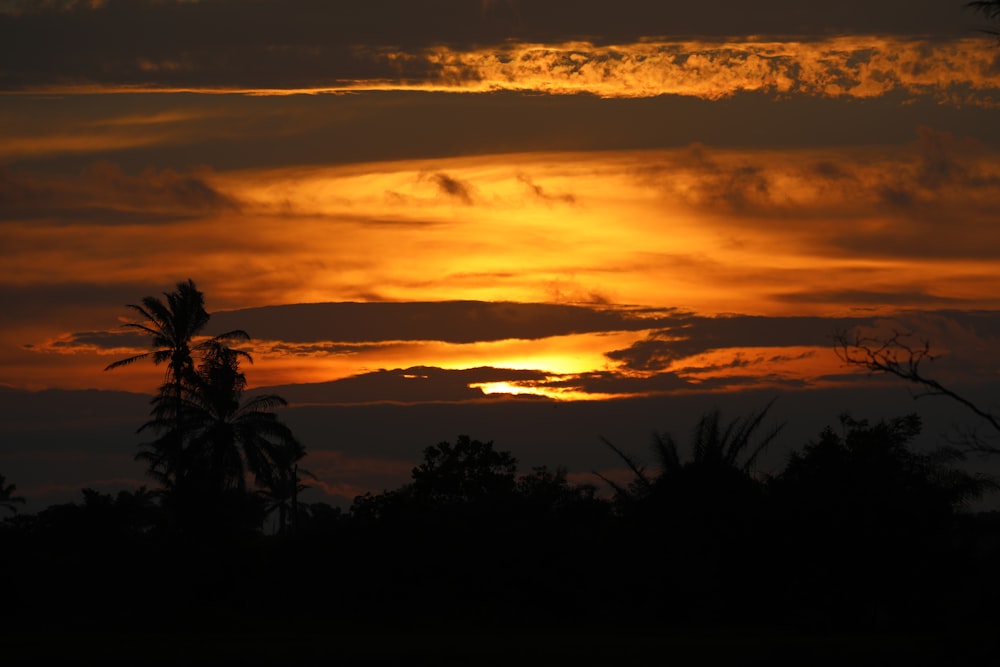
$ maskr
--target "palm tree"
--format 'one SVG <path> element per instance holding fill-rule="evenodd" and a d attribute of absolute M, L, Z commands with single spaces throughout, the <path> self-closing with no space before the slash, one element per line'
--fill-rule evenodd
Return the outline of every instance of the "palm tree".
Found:
<path fill-rule="evenodd" d="M 723 425 L 720 411 L 716 409 L 703 415 L 695 427 L 691 443 L 691 460 L 682 462 L 676 441 L 670 433 L 653 433 L 652 448 L 659 464 L 659 473 L 652 477 L 637 459 L 627 454 L 606 439 L 602 439 L 626 464 L 634 475 L 632 482 L 625 487 L 597 474 L 613 488 L 619 501 L 626 504 L 668 491 L 688 481 L 697 479 L 700 485 L 709 480 L 720 481 L 724 479 L 735 480 L 739 478 L 750 480 L 758 458 L 780 433 L 785 424 L 779 424 L 758 438 L 757 434 L 773 404 L 773 399 L 765 407 L 742 418 L 737 418 Z"/>
<path fill-rule="evenodd" d="M 137 456 L 148 461 L 151 473 L 162 482 L 169 492 L 185 494 L 194 493 L 203 498 L 233 492 L 245 495 L 247 474 L 251 474 L 257 486 L 268 487 L 287 477 L 305 451 L 287 426 L 278 420 L 273 408 L 288 404 L 283 398 L 274 394 L 257 395 L 243 401 L 247 381 L 239 366 L 239 359 L 251 360 L 247 353 L 228 348 L 222 341 L 214 340 L 207 346 L 205 356 L 189 382 L 184 383 L 179 412 L 175 416 L 171 398 L 161 395 L 154 400 L 153 419 L 139 428 L 161 431 L 163 435 Z M 175 431 L 183 427 L 184 448 L 179 459 L 173 457 L 172 444 L 182 439 Z"/>
<path fill-rule="evenodd" d="M 239 357 L 250 358 L 219 343 L 213 343 L 199 372 L 197 390 L 191 393 L 190 402 L 193 429 L 191 441 L 196 456 L 205 457 L 222 487 L 245 490 L 245 473 L 250 472 L 259 486 L 273 478 L 278 469 L 290 469 L 305 453 L 287 426 L 279 421 L 273 410 L 288 403 L 277 394 L 261 394 L 241 401 L 246 385 L 245 375 L 239 369 Z"/>
<path fill-rule="evenodd" d="M 685 461 L 674 438 L 668 433 L 654 434 L 652 448 L 659 465 L 653 473 L 637 460 L 605 440 L 633 472 L 633 480 L 625 486 L 603 478 L 614 488 L 616 505 L 624 521 L 626 542 L 636 556 L 629 563 L 647 574 L 652 589 L 670 593 L 654 603 L 663 613 L 715 622 L 727 617 L 739 619 L 758 594 L 752 590 L 756 580 L 746 575 L 767 566 L 767 501 L 764 484 L 754 474 L 757 459 L 779 434 L 783 425 L 761 430 L 774 400 L 762 409 L 726 422 L 717 409 L 703 415 L 691 435 L 690 454 Z"/>
<path fill-rule="evenodd" d="M 251 338 L 244 330 L 234 330 L 195 344 L 194 340 L 206 326 L 210 317 L 204 307 L 204 296 L 192 280 L 178 283 L 176 291 L 164 294 L 166 302 L 157 297 L 149 296 L 142 299 L 142 305 L 132 304 L 125 305 L 144 317 L 144 322 L 129 322 L 124 326 L 141 331 L 151 338 L 154 350 L 117 361 L 107 366 L 105 371 L 128 365 L 146 358 L 151 358 L 156 365 L 169 361 L 167 378 L 169 383 L 177 385 L 192 378 L 194 374 L 193 351 L 204 351 L 216 342 L 236 340 L 247 341 Z"/>
<path fill-rule="evenodd" d="M 184 432 L 182 410 L 185 388 L 194 384 L 197 380 L 193 353 L 204 354 L 213 347 L 229 341 L 246 341 L 251 338 L 244 330 L 235 330 L 195 342 L 211 318 L 204 306 L 204 296 L 192 280 L 178 283 L 174 292 L 164 293 L 165 300 L 151 296 L 143 298 L 141 304 L 130 304 L 126 306 L 140 315 L 144 321 L 125 323 L 126 327 L 140 331 L 151 338 L 153 350 L 123 359 L 108 365 L 106 371 L 129 365 L 150 357 L 155 365 L 168 363 L 165 381 L 154 401 L 154 418 L 159 419 L 170 418 L 174 422 L 171 430 L 172 440 L 161 448 L 163 454 L 172 459 L 167 465 L 176 472 L 183 458 Z"/>
<path fill-rule="evenodd" d="M 277 512 L 277 534 L 283 535 L 290 529 L 294 534 L 297 530 L 299 513 L 299 505 L 298 498 L 300 493 L 309 488 L 308 484 L 303 483 L 300 474 L 316 479 L 313 474 L 305 470 L 300 470 L 297 463 L 288 464 L 284 462 L 276 466 L 257 494 L 265 500 L 265 515 Z"/>
<path fill-rule="evenodd" d="M 15 484 L 6 484 L 6 478 L 0 474 L 0 508 L 6 509 L 12 513 L 16 513 L 17 509 L 16 505 L 26 503 L 23 497 L 13 495 L 17 489 Z"/>

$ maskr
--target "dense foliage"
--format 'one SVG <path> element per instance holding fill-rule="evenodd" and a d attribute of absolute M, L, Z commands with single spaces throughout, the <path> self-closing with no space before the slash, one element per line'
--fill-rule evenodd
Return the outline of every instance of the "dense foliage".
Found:
<path fill-rule="evenodd" d="M 675 444 L 657 472 L 640 471 L 627 501 L 604 498 L 595 485 L 569 483 L 564 470 L 540 468 L 519 475 L 514 456 L 468 436 L 427 448 L 408 485 L 358 497 L 347 512 L 321 503 L 296 506 L 296 531 L 281 535 L 229 530 L 224 522 L 240 519 L 215 512 L 216 531 L 189 535 L 171 530 L 171 505 L 164 496 L 140 489 L 113 497 L 85 489 L 82 503 L 54 506 L 34 515 L 12 514 L 3 524 L 5 571 L 25 573 L 8 590 L 7 614 L 42 613 L 53 601 L 37 597 L 32 581 L 41 576 L 63 594 L 89 600 L 86 618 L 92 621 L 125 613 L 121 596 L 155 572 L 155 606 L 146 611 L 165 623 L 183 623 L 202 613 L 247 623 L 292 623 L 318 617 L 345 623 L 365 618 L 388 624 L 453 622 L 463 626 L 596 624 L 606 627 L 761 625 L 799 629 L 924 629 L 992 620 L 1000 586 L 994 565 L 1000 553 L 1000 524 L 993 515 L 965 512 L 966 501 L 993 488 L 991 482 L 954 467 L 955 451 L 915 452 L 911 444 L 921 425 L 914 415 L 873 423 L 843 417 L 839 431 L 829 428 L 792 455 L 779 475 L 760 477 L 739 456 L 717 457 L 738 430 L 719 428 L 718 415 L 707 415 L 694 435 L 688 460 Z M 61 611 L 79 621 L 80 608 L 70 604 Z"/>
<path fill-rule="evenodd" d="M 246 381 L 239 364 L 250 356 L 227 346 L 245 333 L 198 338 L 208 319 L 200 293 L 189 280 L 162 301 L 150 297 L 134 308 L 150 319 L 137 327 L 152 337 L 153 359 L 170 367 L 143 430 L 157 435 L 139 452 L 157 486 L 108 495 L 84 488 L 82 500 L 22 515 L 15 485 L 0 476 L 0 569 L 5 575 L 2 626 L 20 633 L 41 627 L 77 632 L 162 633 L 171 637 L 194 633 L 298 636 L 305 627 L 350 638 L 353 629 L 457 635 L 479 632 L 658 633 L 726 628 L 790 633 L 873 632 L 977 637 L 1000 620 L 995 602 L 1000 596 L 1000 516 L 968 511 L 969 501 L 994 490 L 994 482 L 958 467 L 962 452 L 946 447 L 927 452 L 914 449 L 921 422 L 914 414 L 873 423 L 846 417 L 792 454 L 781 472 L 767 477 L 755 471 L 755 460 L 782 429 L 765 427 L 769 408 L 726 422 L 717 410 L 701 417 L 686 448 L 667 433 L 655 435 L 652 450 L 658 465 L 651 471 L 620 447 L 608 442 L 634 476 L 628 483 L 595 477 L 602 485 L 571 483 L 564 469 L 541 467 L 522 473 L 513 454 L 465 435 L 426 448 L 407 485 L 357 497 L 349 509 L 297 502 L 305 483 L 298 466 L 306 451 L 272 410 L 285 402 L 273 394 L 245 397 Z M 263 530 L 268 511 L 277 512 L 276 530 Z"/>

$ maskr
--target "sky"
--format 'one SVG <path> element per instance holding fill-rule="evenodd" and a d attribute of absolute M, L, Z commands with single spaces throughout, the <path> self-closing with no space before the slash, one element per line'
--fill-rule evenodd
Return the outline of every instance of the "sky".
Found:
<path fill-rule="evenodd" d="M 166 372 L 150 363 L 104 372 L 106 364 L 148 348 L 125 327 L 131 304 L 191 278 L 206 295 L 211 334 L 241 327 L 250 333 L 254 364 L 245 369 L 252 389 L 278 392 L 291 402 L 281 413 L 309 450 L 306 466 L 317 476 L 311 499 L 345 505 L 357 494 L 403 484 L 424 447 L 467 434 L 513 452 L 523 465 L 567 466 L 574 481 L 595 481 L 592 470 L 612 475 L 622 466 L 599 438 L 641 455 L 653 430 L 685 434 L 700 414 L 716 407 L 734 418 L 775 398 L 774 419 L 788 422 L 784 448 L 800 447 L 844 411 L 874 419 L 920 409 L 938 440 L 970 420 L 958 405 L 913 397 L 904 385 L 843 364 L 834 352 L 833 335 L 843 330 L 881 337 L 899 331 L 934 348 L 934 376 L 991 406 L 1000 394 L 1000 128 L 1000 50 L 984 19 L 954 0 L 668 3 L 650 0 L 376 0 L 360 3 L 301 0 L 0 0 L 0 473 L 36 506 L 76 497 L 84 485 L 106 492 L 150 483 L 134 456 L 150 398 Z"/>

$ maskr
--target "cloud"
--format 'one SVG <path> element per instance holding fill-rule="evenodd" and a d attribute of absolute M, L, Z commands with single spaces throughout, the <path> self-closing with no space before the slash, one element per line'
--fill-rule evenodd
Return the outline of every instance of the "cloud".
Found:
<path fill-rule="evenodd" d="M 846 150 L 835 158 L 810 159 L 808 151 L 792 151 L 780 161 L 772 161 L 767 153 L 757 154 L 715 149 L 695 143 L 659 162 L 651 162 L 635 171 L 641 178 L 698 207 L 752 215 L 792 212 L 797 216 L 825 215 L 838 210 L 844 213 L 856 212 L 865 207 L 898 210 L 903 202 L 942 207 L 971 196 L 971 204 L 984 205 L 1000 193 L 1000 171 L 995 167 L 995 152 L 977 141 L 956 138 L 951 132 L 940 132 L 925 126 L 918 126 L 917 140 L 895 150 L 873 149 L 862 151 Z M 684 179 L 676 179 L 677 171 L 683 171 Z"/>
<path fill-rule="evenodd" d="M 575 204 L 577 200 L 575 196 L 571 193 L 551 194 L 545 191 L 543 187 L 535 182 L 527 175 L 523 173 L 519 173 L 517 177 L 520 182 L 524 184 L 530 193 L 535 197 L 546 202 L 570 204 Z"/>
<path fill-rule="evenodd" d="M 622 364 L 625 368 L 642 371 L 653 371 L 666 369 L 678 355 L 671 347 L 669 342 L 661 338 L 662 333 L 655 333 L 646 339 L 632 344 L 629 348 L 609 351 L 605 354 L 609 359 Z"/>
<path fill-rule="evenodd" d="M 296 405 L 326 405 L 359 404 L 382 402 L 399 403 L 454 402 L 483 400 L 487 397 L 480 389 L 470 386 L 475 384 L 504 381 L 535 381 L 546 377 L 542 372 L 483 367 L 458 370 L 450 370 L 428 367 L 412 367 L 404 369 L 380 370 L 325 383 L 299 384 L 262 388 L 261 391 L 277 393 Z"/>
<path fill-rule="evenodd" d="M 988 40 L 917 41 L 892 35 L 969 35 L 973 29 L 958 7 L 920 7 L 901 0 L 886 0 L 875 7 L 861 0 L 804 8 L 788 0 L 766 0 L 750 9 L 738 1 L 680 7 L 642 0 L 623 0 L 610 12 L 602 0 L 561 0 L 488 7 L 466 0 L 445 0 L 429 5 L 398 0 L 345 4 L 315 0 L 277 1 L 145 2 L 141 0 L 110 0 L 101 3 L 53 2 L 23 12 L 26 3 L 11 4 L 0 16 L 0 38 L 7 61 L 19 63 L 0 74 L 0 86 L 9 90 L 61 87 L 112 86 L 122 91 L 139 89 L 268 92 L 413 87 L 482 90 L 510 89 L 549 92 L 587 92 L 603 96 L 695 95 L 718 99 L 742 90 L 870 97 L 895 89 L 931 91 L 945 99 L 963 99 L 991 73 Z M 858 34 L 881 37 L 851 38 Z"/>
<path fill-rule="evenodd" d="M 365 456 L 356 456 L 335 450 L 315 450 L 308 453 L 305 463 L 310 473 L 316 477 L 305 480 L 309 486 L 329 497 L 323 500 L 341 505 L 348 506 L 356 496 L 369 492 L 376 492 L 400 486 L 407 481 L 416 461 Z M 306 490 L 304 499 L 313 502 L 321 499 L 315 497 L 315 491 Z"/>
<path fill-rule="evenodd" d="M 147 168 L 137 174 L 126 173 L 117 164 L 107 161 L 99 161 L 88 165 L 79 176 L 36 175 L 0 167 L 0 219 L 64 218 L 71 222 L 82 220 L 108 224 L 133 221 L 139 218 L 145 221 L 167 220 L 216 212 L 238 210 L 238 202 L 211 184 L 212 171 L 204 167 L 189 173 L 181 173 L 169 168 L 161 169 Z"/>
<path fill-rule="evenodd" d="M 304 343 L 330 341 L 341 343 L 367 343 L 387 341 L 440 341 L 452 343 L 467 343 L 516 339 L 537 339 L 583 333 L 644 330 L 670 320 L 677 315 L 668 309 L 639 309 L 561 304 L 466 301 L 398 302 L 293 304 L 213 313 L 211 325 L 221 331 L 241 328 L 262 339 Z"/>
<path fill-rule="evenodd" d="M 666 201 L 680 203 L 701 215 L 710 214 L 735 248 L 766 248 L 778 244 L 820 257 L 876 257 L 914 260 L 923 258 L 989 260 L 1000 241 L 1000 229 L 993 223 L 1000 186 L 995 150 L 979 142 L 921 126 L 917 140 L 894 149 L 880 148 L 847 149 L 818 158 L 823 151 L 783 151 L 780 158 L 766 151 L 734 151 L 693 144 L 685 150 L 665 152 L 636 167 L 635 182 L 659 190 Z M 892 291 L 896 286 L 882 285 L 871 291 Z M 946 219 L 948 232 L 941 233 Z"/>
<path fill-rule="evenodd" d="M 147 351 L 149 347 L 149 339 L 136 332 L 132 331 L 90 331 L 66 334 L 39 344 L 29 344 L 24 346 L 34 351 L 43 353 L 74 354 L 81 352 L 95 352 L 102 355 L 109 354 L 129 355 Z"/>
<path fill-rule="evenodd" d="M 958 306 L 973 301 L 960 298 L 935 295 L 929 291 L 886 291 L 858 289 L 789 291 L 773 295 L 776 300 L 794 303 L 814 303 L 818 302 L 848 304 L 856 307 L 875 306 L 892 306 L 902 303 L 932 307 Z"/>
<path fill-rule="evenodd" d="M 0 15 L 5 14 L 16 16 L 27 14 L 42 14 L 47 13 L 70 12 L 77 10 L 99 10 L 107 4 L 108 0 L 3 0 L 0 4 Z"/>
<path fill-rule="evenodd" d="M 471 193 L 471 186 L 467 183 L 462 182 L 442 172 L 438 172 L 429 176 L 430 180 L 437 186 L 442 194 L 455 199 L 466 205 L 472 205 L 473 201 Z"/>
<path fill-rule="evenodd" d="M 759 348 L 831 347 L 833 332 L 859 326 L 870 325 L 875 319 L 863 317 L 770 317 L 734 315 L 713 317 L 690 316 L 678 318 L 674 326 L 653 331 L 645 338 L 624 349 L 608 351 L 608 358 L 621 364 L 621 369 L 646 372 L 663 370 L 686 358 L 691 358 L 709 351 L 724 349 Z"/>
<path fill-rule="evenodd" d="M 137 175 L 126 175 L 118 165 L 105 161 L 94 163 L 84 176 L 92 190 L 104 194 L 107 201 L 121 202 L 121 206 L 148 211 L 181 209 L 201 212 L 223 209 L 236 209 L 236 202 L 210 185 L 206 179 L 212 174 L 204 167 L 200 173 L 182 174 L 168 168 L 160 170 L 149 168 Z"/>
<path fill-rule="evenodd" d="M 886 340 L 897 335 L 900 341 L 915 349 L 928 345 L 934 359 L 925 361 L 921 368 L 923 373 L 940 381 L 947 386 L 960 385 L 986 387 L 995 384 L 1000 362 L 1000 314 L 996 311 L 972 311 L 943 310 L 939 311 L 908 311 L 899 313 L 892 317 L 873 318 L 871 321 L 842 329 L 850 338 L 855 335 L 872 340 Z M 987 397 L 986 404 L 995 402 L 995 397 Z"/>
<path fill-rule="evenodd" d="M 696 389 L 695 385 L 673 373 L 659 372 L 641 376 L 613 371 L 604 371 L 552 379 L 546 386 L 554 390 L 572 389 L 583 395 L 628 397 L 626 396 L 647 396 L 686 390 L 691 391 Z"/>

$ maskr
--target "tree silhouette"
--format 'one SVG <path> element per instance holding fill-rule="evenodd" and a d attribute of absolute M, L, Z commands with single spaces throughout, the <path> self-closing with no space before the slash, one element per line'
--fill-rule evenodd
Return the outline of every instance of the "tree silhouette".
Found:
<path fill-rule="evenodd" d="M 822 432 L 819 440 L 792 454 L 785 469 L 776 481 L 778 487 L 796 488 L 796 507 L 819 511 L 828 516 L 832 512 L 852 512 L 856 520 L 867 520 L 887 514 L 913 516 L 924 522 L 931 517 L 949 514 L 993 487 L 993 482 L 986 476 L 967 473 L 952 466 L 964 458 L 963 452 L 953 447 L 940 447 L 928 452 L 913 451 L 912 443 L 921 430 L 921 421 L 915 413 L 871 424 L 866 420 L 856 420 L 848 415 L 841 416 L 841 434 L 828 427 Z"/>
<path fill-rule="evenodd" d="M 283 486 L 305 452 L 286 425 L 280 422 L 273 410 L 287 402 L 273 393 L 243 398 L 248 384 L 239 362 L 253 363 L 249 353 L 229 347 L 230 342 L 251 339 L 244 330 L 234 330 L 211 337 L 201 335 L 211 318 L 204 306 L 204 297 L 191 278 L 160 298 L 150 296 L 127 306 L 145 319 L 141 322 L 127 322 L 125 326 L 143 333 L 151 339 L 153 350 L 114 362 L 104 370 L 119 368 L 149 357 L 156 365 L 167 363 L 166 378 L 152 401 L 151 418 L 138 431 L 153 430 L 159 437 L 146 444 L 136 458 L 147 461 L 148 473 L 163 486 L 165 498 L 176 519 L 208 526 L 214 520 L 259 524 L 263 517 L 264 499 L 247 493 L 247 479 L 249 475 L 256 486 L 276 491 Z"/>
<path fill-rule="evenodd" d="M 180 396 L 180 386 L 193 378 L 195 367 L 192 353 L 207 350 L 212 346 L 224 341 L 240 340 L 247 341 L 250 337 L 245 331 L 239 330 L 230 331 L 196 343 L 195 340 L 208 323 L 210 316 L 204 307 L 204 294 L 197 289 L 192 279 L 178 283 L 174 292 L 164 294 L 165 301 L 151 295 L 142 299 L 142 305 L 130 304 L 125 305 L 143 317 L 143 322 L 128 322 L 124 326 L 137 330 L 149 336 L 154 350 L 116 361 L 104 368 L 110 370 L 132 364 L 142 359 L 151 358 L 154 364 L 168 363 L 167 383 L 174 387 L 176 395 Z"/>
<path fill-rule="evenodd" d="M 205 354 L 195 373 L 183 384 L 179 414 L 182 434 L 178 433 L 173 394 L 162 394 L 154 400 L 153 418 L 141 427 L 140 431 L 150 429 L 163 434 L 136 457 L 148 461 L 150 473 L 162 483 L 174 501 L 185 507 L 191 504 L 217 504 L 227 497 L 235 504 L 246 495 L 247 474 L 252 476 L 256 486 L 270 489 L 272 494 L 285 493 L 288 479 L 298 480 L 294 470 L 305 452 L 288 427 L 279 420 L 273 410 L 288 403 L 275 393 L 242 398 L 248 382 L 238 363 L 240 359 L 251 359 L 246 353 L 230 349 L 220 340 L 213 340 L 205 348 Z M 184 441 L 180 459 L 175 456 L 173 443 Z"/>
<path fill-rule="evenodd" d="M 150 338 L 153 350 L 116 361 L 106 367 L 106 371 L 129 365 L 149 357 L 156 366 L 166 362 L 168 366 L 165 382 L 160 388 L 154 407 L 158 419 L 172 417 L 174 421 L 173 440 L 163 444 L 164 453 L 174 461 L 170 465 L 177 467 L 183 458 L 184 435 L 182 409 L 184 389 L 196 381 L 194 354 L 207 352 L 211 347 L 229 341 L 247 341 L 250 337 L 245 331 L 235 330 L 201 340 L 196 340 L 209 322 L 210 316 L 204 306 L 204 296 L 192 279 L 177 283 L 175 292 L 163 293 L 164 299 L 152 296 L 143 297 L 140 305 L 127 303 L 126 307 L 136 312 L 144 319 L 140 322 L 128 322 L 124 326 L 141 332 Z"/>
<path fill-rule="evenodd" d="M 516 491 L 522 504 L 539 515 L 550 515 L 559 516 L 584 508 L 592 512 L 600 512 L 604 510 L 607 503 L 597 498 L 597 487 L 592 484 L 571 484 L 567 478 L 567 470 L 561 466 L 552 471 L 546 466 L 536 466 L 531 472 L 517 478 Z"/>
<path fill-rule="evenodd" d="M 308 484 L 302 482 L 302 475 L 315 479 L 312 473 L 299 469 L 298 464 L 291 460 L 294 451 L 290 448 L 281 451 L 289 455 L 289 461 L 283 461 L 273 468 L 256 493 L 265 500 L 265 516 L 277 512 L 277 534 L 282 535 L 289 531 L 297 532 L 302 507 L 298 499 L 301 492 L 309 488 Z"/>
<path fill-rule="evenodd" d="M 933 571 L 948 562 L 948 549 L 955 538 L 953 531 L 955 512 L 996 486 L 990 478 L 965 472 L 953 465 L 962 460 L 962 451 L 947 446 L 924 452 L 914 450 L 913 442 L 922 429 L 919 416 L 912 414 L 873 423 L 842 415 L 840 432 L 827 427 L 816 441 L 790 456 L 786 469 L 768 485 L 784 517 L 780 533 L 787 564 L 786 574 L 797 582 L 798 590 L 792 588 L 790 606 L 807 605 L 838 617 L 838 622 L 880 624 L 888 618 L 903 618 L 913 610 L 928 611 L 925 600 L 942 595 L 940 575 L 931 579 Z"/>
<path fill-rule="evenodd" d="M 844 363 L 865 368 L 873 373 L 882 373 L 892 375 L 922 387 L 925 392 L 917 396 L 944 396 L 961 404 L 982 420 L 992 431 L 992 435 L 984 435 L 974 431 L 965 435 L 965 444 L 970 450 L 983 454 L 1000 454 L 1000 414 L 979 404 L 949 388 L 924 372 L 923 367 L 926 362 L 933 362 L 938 356 L 931 354 L 929 341 L 914 345 L 910 341 L 912 334 L 896 331 L 885 337 L 867 337 L 855 332 L 838 331 L 834 334 L 835 352 Z"/>
<path fill-rule="evenodd" d="M 448 441 L 424 449 L 424 462 L 412 470 L 413 490 L 415 495 L 435 505 L 445 505 L 459 503 L 473 503 L 508 496 L 514 492 L 517 461 L 509 452 L 497 451 L 493 448 L 493 443 L 470 439 L 468 435 L 460 435 L 453 447 Z"/>
<path fill-rule="evenodd" d="M 690 461 L 682 461 L 676 441 L 670 433 L 654 433 L 651 445 L 659 467 L 654 477 L 647 473 L 645 465 L 604 438 L 603 442 L 625 462 L 635 477 L 628 486 L 623 486 L 595 473 L 612 487 L 620 504 L 629 505 L 650 497 L 663 495 L 664 491 L 688 484 L 690 478 L 749 479 L 759 456 L 782 431 L 784 423 L 772 428 L 758 439 L 757 434 L 773 404 L 774 399 L 763 408 L 744 417 L 734 419 L 723 425 L 721 412 L 717 409 L 704 414 L 695 425 L 690 446 L 691 456 Z"/>
<path fill-rule="evenodd" d="M 724 423 L 719 409 L 701 416 L 691 435 L 690 455 L 685 461 L 674 438 L 668 433 L 654 434 L 652 448 L 658 464 L 655 472 L 608 441 L 603 440 L 629 467 L 634 477 L 627 486 L 604 479 L 615 490 L 616 504 L 626 528 L 625 542 L 635 552 L 634 563 L 651 582 L 650 599 L 642 602 L 655 614 L 713 622 L 739 617 L 741 606 L 750 605 L 754 597 L 750 592 L 753 580 L 745 575 L 767 564 L 759 546 L 763 542 L 762 527 L 765 522 L 765 487 L 753 474 L 757 458 L 781 432 L 783 424 L 761 431 L 773 400 L 762 409 Z"/>
<path fill-rule="evenodd" d="M 16 484 L 7 484 L 4 476 L 0 474 L 0 507 L 12 513 L 17 513 L 17 504 L 23 504 L 26 502 L 24 498 L 19 496 L 15 496 Z"/>
<path fill-rule="evenodd" d="M 516 495 L 517 460 L 508 452 L 495 450 L 492 441 L 484 442 L 460 434 L 454 445 L 444 442 L 425 448 L 423 462 L 412 469 L 410 483 L 398 489 L 380 494 L 368 493 L 355 499 L 351 509 L 351 514 L 366 521 L 379 520 L 403 520 L 409 518 L 424 520 L 482 520 L 492 513 L 511 509 Z"/>

